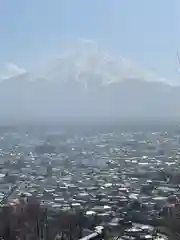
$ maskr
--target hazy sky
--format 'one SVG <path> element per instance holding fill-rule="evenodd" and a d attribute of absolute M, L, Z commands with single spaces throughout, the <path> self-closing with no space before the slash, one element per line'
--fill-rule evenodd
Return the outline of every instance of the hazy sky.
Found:
<path fill-rule="evenodd" d="M 8 61 L 12 61 L 23 67 L 29 64 L 34 64 L 40 59 L 59 52 L 61 41 L 72 40 L 76 40 L 80 38 L 92 39 L 96 41 L 106 49 L 109 49 L 117 53 L 136 61 L 147 68 L 156 71 L 161 76 L 178 80 L 180 77 L 176 72 L 178 65 L 176 54 L 180 49 L 180 0 L 80 0 L 0 0 L 0 65 Z"/>

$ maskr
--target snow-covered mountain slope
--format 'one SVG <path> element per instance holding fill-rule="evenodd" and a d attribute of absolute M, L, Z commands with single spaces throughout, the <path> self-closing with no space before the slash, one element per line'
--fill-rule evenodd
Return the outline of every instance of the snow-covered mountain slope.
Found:
<path fill-rule="evenodd" d="M 125 79 L 139 79 L 147 81 L 159 81 L 161 82 L 165 80 L 159 77 L 149 71 L 145 70 L 129 60 L 122 57 L 110 54 L 103 50 L 94 42 L 85 40 L 81 40 L 73 44 L 64 47 L 59 57 L 55 58 L 50 61 L 41 69 L 39 69 L 39 75 L 51 81 L 56 80 L 69 79 L 71 77 L 75 80 L 83 83 L 89 80 L 93 81 L 93 80 L 97 81 L 97 78 L 103 86 L 109 83 L 121 81 Z"/>
<path fill-rule="evenodd" d="M 1 115 L 3 119 L 26 119 L 41 119 L 61 119 L 67 118 L 71 119 L 90 118 L 159 118 L 180 117 L 180 95 L 179 93 L 180 87 L 173 87 L 162 82 L 162 79 L 130 62 L 122 57 L 114 56 L 103 51 L 93 42 L 83 41 L 79 41 L 71 47 L 64 47 L 59 57 L 49 61 L 42 67 L 34 70 L 33 72 L 28 72 L 11 64 L 9 73 L 5 73 L 7 77 L 1 77 L 0 88 L 0 101 Z"/>

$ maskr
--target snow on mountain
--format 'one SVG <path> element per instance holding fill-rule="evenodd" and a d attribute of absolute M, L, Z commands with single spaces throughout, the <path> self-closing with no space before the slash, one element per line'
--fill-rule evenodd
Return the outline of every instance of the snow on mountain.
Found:
<path fill-rule="evenodd" d="M 106 85 L 110 83 L 119 82 L 128 79 L 138 79 L 146 81 L 167 82 L 166 80 L 157 76 L 151 72 L 140 67 L 136 64 L 131 61 L 120 56 L 113 55 L 108 53 L 101 48 L 96 42 L 89 40 L 85 39 L 81 39 L 81 40 L 66 44 L 65 47 L 63 44 L 61 54 L 57 57 L 52 58 L 54 59 L 47 60 L 45 64 L 32 72 L 29 72 L 30 75 L 28 79 L 32 81 L 39 79 L 45 79 L 49 81 L 61 81 L 66 80 L 77 81 L 87 86 L 87 82 L 92 81 L 100 81 L 101 85 Z M 13 63 L 8 63 L 2 71 L 0 69 L 0 80 L 9 79 L 16 77 L 23 74 L 23 75 L 28 72 L 24 69 L 19 67 Z"/>
<path fill-rule="evenodd" d="M 110 54 L 100 48 L 95 42 L 88 40 L 81 40 L 71 44 L 69 44 L 63 48 L 62 52 L 60 56 L 48 62 L 40 71 L 40 75 L 50 80 L 50 81 L 64 79 L 69 79 L 70 75 L 75 80 L 79 82 L 83 82 L 87 81 L 94 79 L 101 81 L 101 84 L 104 85 L 114 82 L 118 82 L 127 79 L 139 79 L 147 81 L 165 81 L 165 80 L 146 70 L 134 63 L 129 60 L 122 57 Z M 92 78 L 89 77 L 93 74 Z"/>

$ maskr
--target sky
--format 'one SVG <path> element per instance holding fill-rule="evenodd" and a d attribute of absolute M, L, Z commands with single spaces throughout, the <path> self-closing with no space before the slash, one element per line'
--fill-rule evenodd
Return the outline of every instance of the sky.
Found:
<path fill-rule="evenodd" d="M 133 60 L 133 61 L 146 68 L 153 71 L 159 75 L 167 78 L 171 81 L 180 81 L 180 73 L 177 73 L 177 69 L 180 68 L 180 63 L 177 59 L 177 52 L 180 52 L 180 1 L 178 0 L 113 0 L 0 0 L 0 66 L 9 61 L 15 62 L 19 66 L 25 68 L 35 65 L 40 61 L 54 55 L 59 55 L 62 42 L 72 42 L 82 38 L 94 40 L 101 46 L 112 53 L 118 54 Z"/>

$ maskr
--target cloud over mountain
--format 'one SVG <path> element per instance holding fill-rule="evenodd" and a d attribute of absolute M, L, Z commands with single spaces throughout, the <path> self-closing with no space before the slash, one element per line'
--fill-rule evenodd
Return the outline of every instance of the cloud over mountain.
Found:
<path fill-rule="evenodd" d="M 0 72 L 0 79 L 1 81 L 6 79 L 10 79 L 11 78 L 25 73 L 26 71 L 25 69 L 21 68 L 20 68 L 15 64 L 11 62 L 10 62 L 6 64 L 4 70 L 3 68 Z"/>

